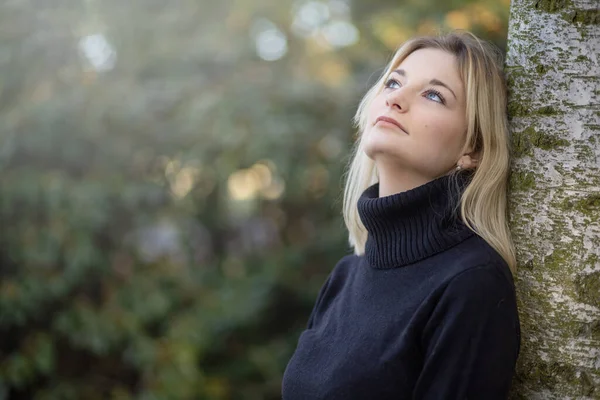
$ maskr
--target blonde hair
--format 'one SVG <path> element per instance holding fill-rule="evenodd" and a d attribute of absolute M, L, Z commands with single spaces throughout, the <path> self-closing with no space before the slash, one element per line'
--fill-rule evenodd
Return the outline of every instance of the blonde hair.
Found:
<path fill-rule="evenodd" d="M 358 214 L 357 201 L 365 189 L 379 180 L 375 164 L 363 151 L 363 133 L 366 127 L 369 104 L 380 93 L 389 74 L 410 54 L 418 49 L 429 48 L 441 49 L 455 55 L 460 76 L 464 84 L 466 99 L 467 132 L 462 154 L 470 147 L 478 154 L 478 165 L 460 198 L 460 212 L 462 220 L 466 226 L 481 237 L 503 257 L 512 273 L 516 274 L 516 257 L 507 217 L 507 190 L 510 167 L 510 146 L 507 115 L 507 103 L 506 82 L 502 67 L 503 56 L 497 47 L 478 38 L 470 32 L 456 30 L 434 36 L 418 36 L 407 41 L 398 49 L 381 77 L 362 99 L 354 118 L 358 138 L 353 147 L 345 176 L 346 182 L 343 195 L 343 217 L 349 233 L 349 241 L 356 255 L 364 254 L 367 232 Z M 448 174 L 454 179 L 458 172 L 453 171 Z"/>

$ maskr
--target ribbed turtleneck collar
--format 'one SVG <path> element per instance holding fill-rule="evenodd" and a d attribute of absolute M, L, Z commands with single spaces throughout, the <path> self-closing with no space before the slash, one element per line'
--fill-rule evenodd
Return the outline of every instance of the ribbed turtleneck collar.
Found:
<path fill-rule="evenodd" d="M 373 184 L 363 192 L 357 203 L 359 215 L 368 232 L 365 253 L 366 260 L 371 267 L 379 269 L 386 269 L 404 266 L 426 258 L 453 246 L 475 234 L 460 221 L 459 211 L 453 214 L 453 206 L 457 204 L 461 193 L 469 180 L 468 171 L 462 171 L 454 179 L 449 175 L 441 177 L 410 190 L 382 197 L 379 197 L 379 183 Z"/>

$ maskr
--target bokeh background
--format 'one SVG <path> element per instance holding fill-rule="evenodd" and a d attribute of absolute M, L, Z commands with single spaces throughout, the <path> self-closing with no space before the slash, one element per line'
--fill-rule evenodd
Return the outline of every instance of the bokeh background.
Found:
<path fill-rule="evenodd" d="M 341 213 L 342 179 L 355 133 L 351 120 L 362 95 L 379 76 L 394 50 L 409 36 L 458 28 L 467 29 L 505 49 L 509 1 L 357 0 L 304 1 L 276 0 L 28 0 L 1 0 L 0 15 L 0 399 L 156 399 L 259 400 L 280 398 L 281 378 L 321 285 L 336 262 L 350 251 Z"/>

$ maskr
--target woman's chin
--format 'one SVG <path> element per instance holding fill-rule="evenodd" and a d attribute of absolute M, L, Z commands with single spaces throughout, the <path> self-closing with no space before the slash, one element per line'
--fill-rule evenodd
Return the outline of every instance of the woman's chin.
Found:
<path fill-rule="evenodd" d="M 376 130 L 372 130 L 366 140 L 364 147 L 366 152 L 383 152 L 388 151 L 391 149 L 398 149 L 398 146 L 405 148 L 406 143 L 403 139 L 398 139 L 399 135 L 396 135 L 389 132 L 381 132 Z"/>
<path fill-rule="evenodd" d="M 403 158 L 400 154 L 389 152 L 389 146 L 365 146 L 364 151 L 367 156 L 372 160 L 377 163 L 384 164 L 395 164 L 400 163 Z"/>

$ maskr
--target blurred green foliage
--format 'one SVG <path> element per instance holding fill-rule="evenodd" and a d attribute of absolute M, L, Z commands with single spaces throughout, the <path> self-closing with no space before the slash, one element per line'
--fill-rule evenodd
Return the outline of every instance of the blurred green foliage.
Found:
<path fill-rule="evenodd" d="M 439 29 L 466 28 L 504 48 L 509 3 L 490 1 L 408 1 L 402 4 L 389 0 L 306 2 L 245 0 L 164 2 L 155 0 L 111 1 L 4 1 L 0 6 L 0 223 L 0 399 L 280 399 L 280 380 L 322 282 L 340 257 L 349 252 L 341 212 L 342 176 L 354 135 L 351 119 L 362 94 L 372 84 L 396 47 L 410 35 Z"/>

